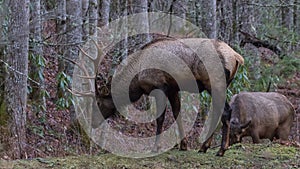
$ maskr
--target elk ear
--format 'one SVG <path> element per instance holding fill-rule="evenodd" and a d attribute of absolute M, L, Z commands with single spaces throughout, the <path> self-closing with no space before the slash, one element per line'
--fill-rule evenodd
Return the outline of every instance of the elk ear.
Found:
<path fill-rule="evenodd" d="M 100 89 L 100 95 L 104 96 L 108 96 L 109 94 L 109 88 L 108 90 L 107 86 L 102 86 Z"/>
<path fill-rule="evenodd" d="M 242 132 L 245 132 L 247 130 L 251 123 L 251 120 L 249 120 L 249 121 L 241 126 Z"/>

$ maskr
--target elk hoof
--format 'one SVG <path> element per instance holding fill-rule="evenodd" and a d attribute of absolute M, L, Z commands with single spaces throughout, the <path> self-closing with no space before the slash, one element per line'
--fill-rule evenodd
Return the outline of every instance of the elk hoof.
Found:
<path fill-rule="evenodd" d="M 187 147 L 180 147 L 180 151 L 187 151 Z"/>
<path fill-rule="evenodd" d="M 224 156 L 225 151 L 223 150 L 219 150 L 221 151 L 217 151 L 219 152 L 215 155 L 220 157 Z"/>
<path fill-rule="evenodd" d="M 180 148 L 180 150 L 183 151 L 187 151 L 187 142 L 185 138 L 181 141 Z"/>
<path fill-rule="evenodd" d="M 208 148 L 210 147 L 202 146 L 198 152 L 199 153 L 206 153 Z"/>
<path fill-rule="evenodd" d="M 202 148 L 197 152 L 200 153 L 206 153 L 207 151 L 207 149 L 202 149 Z"/>
<path fill-rule="evenodd" d="M 201 149 L 197 152 L 200 153 L 205 153 L 207 152 Z"/>

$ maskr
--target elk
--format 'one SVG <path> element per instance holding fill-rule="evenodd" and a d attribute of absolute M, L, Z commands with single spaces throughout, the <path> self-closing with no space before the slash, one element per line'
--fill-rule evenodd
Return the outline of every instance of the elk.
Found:
<path fill-rule="evenodd" d="M 184 72 L 177 71 L 182 63 L 174 64 L 177 66 L 171 68 L 178 73 L 180 77 L 175 80 L 168 72 L 158 69 L 151 68 L 140 70 L 131 80 L 129 87 L 129 98 L 131 102 L 137 101 L 143 94 L 148 95 L 154 90 L 158 89 L 158 90 L 162 91 L 170 103 L 174 118 L 175 118 L 178 126 L 179 134 L 182 139 L 180 145 L 180 150 L 187 150 L 187 140 L 186 140 L 179 111 L 181 106 L 179 94 L 179 90 L 185 90 L 189 92 L 201 92 L 205 90 L 211 93 L 212 89 L 211 80 L 207 71 L 208 66 L 212 67 L 217 66 L 214 64 L 204 65 L 201 59 L 185 44 L 190 44 L 197 47 L 202 51 L 201 56 L 205 59 L 211 56 L 210 51 L 214 50 L 221 63 L 221 71 L 217 72 L 216 76 L 225 76 L 225 89 L 233 79 L 240 65 L 244 64 L 244 60 L 242 56 L 236 52 L 224 42 L 218 40 L 198 38 L 173 39 L 167 38 L 163 38 L 158 40 L 153 41 L 141 48 L 140 52 L 138 52 L 129 59 L 126 66 L 120 69 L 118 74 L 115 75 L 116 83 L 122 88 L 126 82 L 118 79 L 127 75 L 134 68 L 142 67 L 141 65 L 147 65 L 151 62 L 146 60 L 156 55 L 158 57 L 170 57 L 169 62 L 163 63 L 167 65 L 177 61 L 172 57 L 176 57 L 181 59 L 192 73 L 193 77 L 189 79 L 189 76 L 185 76 Z M 98 106 L 104 118 L 105 119 L 116 113 L 116 107 L 112 97 L 111 84 L 107 86 L 101 86 L 96 81 L 96 98 Z M 222 146 L 218 154 L 222 155 L 226 148 L 228 138 L 227 138 L 229 127 L 226 122 L 231 118 L 227 115 L 223 113 L 222 118 L 223 128 L 227 129 L 223 135 Z M 159 137 L 162 132 L 162 128 L 165 116 L 166 107 L 160 116 L 156 119 L 157 127 L 156 132 L 155 149 L 158 149 Z M 197 91 L 191 90 L 187 87 L 183 89 L 177 84 L 181 82 L 186 84 L 191 81 L 195 81 L 197 86 Z M 168 56 L 160 56 L 160 53 L 148 53 L 144 51 L 153 51 L 162 50 L 170 52 Z M 92 127 L 97 127 L 103 122 L 97 118 L 93 118 L 98 115 L 93 115 Z M 206 151 L 209 141 L 206 141 L 202 149 Z M 156 98 L 156 102 L 158 105 L 162 99 Z M 122 97 L 122 92 L 117 95 L 117 97 Z M 224 107 L 228 107 L 227 102 Z"/>
<path fill-rule="evenodd" d="M 230 128 L 230 144 L 241 142 L 243 137 L 247 136 L 251 136 L 254 143 L 259 143 L 261 139 L 270 139 L 272 142 L 274 138 L 284 141 L 288 140 L 288 136 L 289 136 L 295 114 L 295 111 L 291 103 L 285 96 L 275 92 L 266 93 L 264 92 L 240 92 L 242 93 L 233 96 L 230 102 L 231 111 Z"/>

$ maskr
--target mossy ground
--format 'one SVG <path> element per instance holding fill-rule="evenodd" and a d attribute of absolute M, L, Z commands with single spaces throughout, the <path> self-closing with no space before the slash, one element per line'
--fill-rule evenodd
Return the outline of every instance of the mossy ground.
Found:
<path fill-rule="evenodd" d="M 195 150 L 185 151 L 172 150 L 158 156 L 148 158 L 136 159 L 121 157 L 109 153 L 92 156 L 87 155 L 83 156 L 72 156 L 60 158 L 39 158 L 30 160 L 0 161 L 0 168 L 34 168 L 78 168 L 83 169 L 104 168 L 113 169 L 118 168 L 127 169 L 156 168 L 154 169 L 169 168 L 285 168 L 300 168 L 300 148 L 285 146 L 273 143 L 269 143 L 265 144 L 237 144 L 233 146 L 225 153 L 224 157 L 216 157 L 217 148 L 211 149 L 205 154 L 200 154 Z"/>

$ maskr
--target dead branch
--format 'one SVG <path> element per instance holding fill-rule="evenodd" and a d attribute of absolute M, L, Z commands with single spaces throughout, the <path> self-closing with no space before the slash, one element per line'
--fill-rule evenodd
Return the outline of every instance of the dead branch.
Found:
<path fill-rule="evenodd" d="M 269 49 L 276 53 L 277 55 L 281 55 L 282 51 L 281 50 L 278 46 L 270 44 L 268 41 L 264 41 L 254 36 L 249 34 L 249 33 L 242 31 L 238 31 L 245 36 L 244 37 L 244 38 L 241 43 L 241 46 L 243 46 L 247 43 L 250 43 L 257 47 L 264 47 Z"/>
<path fill-rule="evenodd" d="M 95 95 L 94 92 L 90 91 L 92 92 L 81 92 L 74 90 L 76 89 L 71 89 L 67 88 L 68 92 L 69 92 L 74 95 L 78 97 L 92 96 L 93 97 Z"/>

